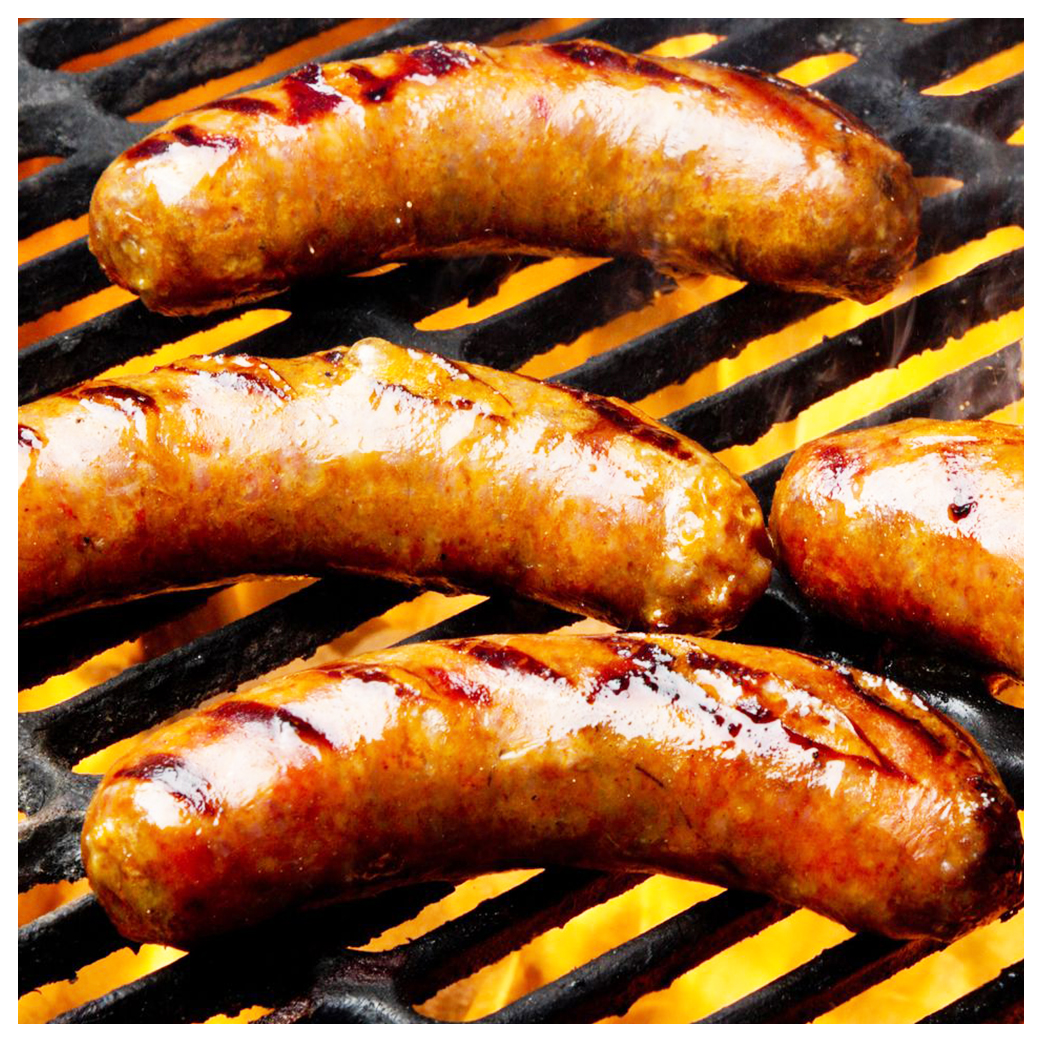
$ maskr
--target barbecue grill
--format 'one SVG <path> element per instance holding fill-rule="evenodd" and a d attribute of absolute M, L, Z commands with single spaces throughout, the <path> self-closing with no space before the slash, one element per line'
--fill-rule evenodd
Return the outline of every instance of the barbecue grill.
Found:
<path fill-rule="evenodd" d="M 415 940 L 381 953 L 357 948 L 453 890 L 432 883 L 294 916 L 219 940 L 59 1017 L 64 1022 L 193 1021 L 259 1004 L 273 1011 L 261 1021 L 429 1022 L 414 1006 L 574 916 L 639 884 L 637 876 L 551 868 Z M 1023 121 L 1023 76 L 950 98 L 920 92 L 1021 41 L 1022 20 L 955 20 L 926 25 L 880 20 L 748 20 L 698 19 L 589 21 L 552 38 L 590 37 L 636 52 L 690 33 L 724 38 L 700 57 L 777 72 L 811 56 L 845 52 L 859 59 L 815 86 L 860 117 L 906 155 L 917 176 L 954 178 L 960 187 L 926 199 L 918 264 L 1023 220 L 1023 151 L 1006 142 Z M 19 354 L 19 402 L 30 401 L 258 307 L 282 309 L 290 318 L 235 343 L 229 350 L 276 357 L 315 352 L 369 335 L 508 370 L 674 291 L 674 282 L 640 261 L 610 261 L 488 318 L 446 330 L 419 329 L 417 323 L 458 301 L 480 301 L 532 259 L 482 258 L 456 262 L 413 262 L 367 278 L 328 278 L 220 316 L 169 318 L 149 313 L 136 300 L 30 345 Z M 314 650 L 416 594 L 404 585 L 367 578 L 324 579 L 47 709 L 19 714 L 19 888 L 82 877 L 78 831 L 97 777 L 71 771 L 89 754 Z M 333 27 L 339 20 L 224 20 L 86 73 L 62 72 L 60 63 L 141 35 L 157 20 L 59 19 L 32 22 L 19 28 L 19 159 L 63 157 L 19 184 L 19 237 L 85 213 L 93 183 L 110 160 L 154 126 L 124 118 L 159 100 L 259 62 L 264 56 Z M 752 442 L 829 396 L 1023 306 L 1023 252 L 1014 249 L 910 300 L 666 415 L 666 423 L 715 451 Z M 981 671 L 867 635 L 814 613 L 779 575 L 730 639 L 790 647 L 887 674 L 911 687 L 973 732 L 1022 806 L 1023 712 L 994 699 Z M 487 1017 L 492 1022 L 581 1021 L 623 1014 L 635 1000 L 793 912 L 776 900 L 731 890 L 694 906 Z M 585 361 L 556 378 L 578 388 L 637 401 L 827 307 L 824 297 L 747 286 Z M 711 1022 L 810 1021 L 941 947 L 859 934 L 703 1020 Z M 79 614 L 19 634 L 19 686 L 32 686 L 161 623 L 182 617 L 214 592 L 189 592 Z M 25 925 L 19 932 L 19 993 L 72 976 L 84 966 L 126 945 L 89 894 Z M 1020 339 L 851 424 L 858 428 L 911 416 L 980 417 L 1022 398 Z M 19 267 L 19 320 L 27 323 L 107 286 L 82 238 Z M 403 20 L 319 58 L 342 61 L 428 40 L 501 40 L 542 29 L 523 19 L 464 20 Z M 494 596 L 409 640 L 556 629 L 577 619 L 559 610 Z M 1022 1018 L 1022 962 L 925 1021 L 1014 1021 Z M 786 456 L 747 473 L 766 513 Z"/>

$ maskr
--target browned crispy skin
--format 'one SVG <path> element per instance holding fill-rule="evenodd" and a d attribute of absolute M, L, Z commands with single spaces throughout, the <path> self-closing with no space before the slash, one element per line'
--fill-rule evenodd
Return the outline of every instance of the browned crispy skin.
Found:
<path fill-rule="evenodd" d="M 755 72 L 695 61 L 638 57 L 589 41 L 492 48 L 467 43 L 431 44 L 346 63 L 307 67 L 272 86 L 203 106 L 173 120 L 115 160 L 97 183 L 90 209 L 90 246 L 111 279 L 140 295 L 147 307 L 170 314 L 200 313 L 273 294 L 297 279 L 411 258 L 507 252 L 643 257 L 674 273 L 711 272 L 863 301 L 875 300 L 891 289 L 914 260 L 920 203 L 908 165 L 859 121 L 814 92 Z"/>
<path fill-rule="evenodd" d="M 823 608 L 868 629 L 960 648 L 973 656 L 1021 675 L 1023 671 L 1024 631 L 1023 428 L 984 421 L 940 421 L 916 419 L 878 428 L 826 437 L 802 446 L 789 461 L 775 493 L 769 525 L 781 560 L 807 596 Z"/>
<path fill-rule="evenodd" d="M 19 409 L 19 611 L 25 621 L 158 590 L 190 587 L 248 575 L 317 575 L 356 570 L 450 588 L 506 589 L 627 627 L 713 633 L 734 623 L 766 587 L 771 570 L 763 518 L 751 490 L 701 447 L 621 402 L 368 339 L 347 348 L 293 360 L 263 360 L 243 355 L 186 359 L 138 378 L 88 383 Z"/>
<path fill-rule="evenodd" d="M 796 654 L 685 637 L 614 634 L 605 636 L 500 636 L 402 647 L 284 678 L 162 726 L 111 767 L 87 811 L 82 855 L 92 886 L 120 932 L 129 938 L 182 945 L 263 919 L 282 909 L 369 893 L 409 881 L 458 879 L 493 870 L 559 865 L 666 873 L 762 891 L 858 928 L 898 937 L 954 938 L 1013 906 L 1021 897 L 1022 843 L 1016 810 L 989 761 L 960 729 L 891 681 Z"/>

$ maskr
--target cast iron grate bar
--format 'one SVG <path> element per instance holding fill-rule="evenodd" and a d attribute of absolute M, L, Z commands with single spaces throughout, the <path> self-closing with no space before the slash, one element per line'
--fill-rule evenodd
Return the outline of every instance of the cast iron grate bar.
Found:
<path fill-rule="evenodd" d="M 925 1024 L 1014 1023 L 1023 1022 L 1024 996 L 1024 962 L 1020 961 L 1003 970 L 997 977 L 960 999 L 921 1020 Z"/>
<path fill-rule="evenodd" d="M 588 35 L 636 51 L 683 32 L 710 32 L 727 37 L 706 56 L 777 70 L 807 56 L 846 49 L 860 60 L 816 87 L 856 111 L 911 154 L 918 173 L 963 177 L 963 188 L 927 202 L 919 260 L 941 254 L 1005 224 L 1022 224 L 1022 152 L 1000 141 L 1022 122 L 1022 77 L 961 98 L 922 97 L 916 89 L 941 81 L 977 60 L 1022 40 L 1020 20 L 954 20 L 938 26 L 910 26 L 894 21 L 830 19 L 796 21 L 711 19 L 637 20 L 587 22 L 562 37 Z M 411 328 L 418 319 L 460 298 L 482 296 L 527 259 L 485 259 L 464 264 L 412 264 L 366 282 L 368 292 L 383 287 L 383 301 L 345 301 L 346 279 L 329 280 L 264 303 L 290 311 L 290 319 L 250 340 L 274 355 L 295 354 L 375 332 L 464 358 L 485 358 L 507 368 L 614 315 L 589 299 L 609 288 L 631 301 L 616 314 L 642 306 L 655 293 L 672 289 L 647 268 L 613 261 L 507 313 L 461 330 L 422 334 Z M 257 964 L 269 969 L 272 986 L 265 1003 L 278 1009 L 269 1021 L 363 1018 L 424 1022 L 408 1005 L 421 999 L 424 960 L 418 956 L 427 936 L 398 952 L 393 968 L 386 955 L 339 956 L 353 938 L 347 921 L 330 932 L 328 951 L 302 963 L 302 976 L 289 983 L 283 953 L 268 935 L 257 945 Z M 819 310 L 827 301 L 747 287 L 709 308 L 611 351 L 564 376 L 567 381 L 634 400 L 674 380 L 683 380 L 708 359 L 737 353 L 742 344 L 718 346 L 733 330 L 720 317 L 731 308 L 736 322 L 757 311 L 781 328 L 798 317 L 786 318 L 787 308 Z M 52 855 L 76 876 L 78 819 L 95 780 L 68 772 L 70 761 L 123 729 L 104 725 L 104 717 L 130 684 L 117 678 L 107 697 L 84 693 L 51 721 L 20 715 L 26 804 L 51 816 L 35 816 L 38 838 L 50 840 Z M 52 98 L 89 82 L 116 84 L 136 63 L 119 63 L 91 79 L 46 71 L 47 50 L 34 43 L 29 67 L 26 40 L 37 39 L 23 28 L 20 32 L 20 133 L 48 130 L 50 153 L 72 157 L 68 174 L 53 173 L 70 160 L 26 179 L 24 193 L 47 212 L 25 218 L 50 224 L 61 205 L 33 185 L 59 184 L 118 151 L 146 130 L 82 100 L 51 106 L 45 120 L 31 95 L 40 90 Z M 185 321 L 135 316 L 131 304 L 113 320 L 102 317 L 21 353 L 20 395 L 30 398 L 67 385 L 192 332 Z M 250 987 L 213 985 L 243 953 L 232 946 L 222 964 L 218 948 L 201 951 L 66 1016 L 64 1021 L 205 1017 L 259 991 Z M 52 981 L 120 940 L 98 918 L 97 904 L 89 897 L 29 924 L 19 933 L 27 980 Z M 1021 396 L 1021 345 L 1013 345 L 881 411 L 960 412 L 963 393 L 972 400 L 966 415 L 982 414 Z M 777 577 L 771 593 L 740 626 L 746 640 L 778 641 L 779 634 L 793 636 L 795 647 L 836 649 L 853 661 L 879 661 L 895 653 L 814 618 Z M 88 273 L 94 264 L 81 241 L 20 268 L 20 322 L 74 300 L 99 285 Z M 556 610 L 496 597 L 413 638 L 456 636 L 481 631 L 548 630 L 572 618 Z M 505 29 L 491 21 L 419 20 L 397 24 L 328 56 L 326 60 L 372 53 L 421 39 L 486 38 Z M 499 928 L 485 932 L 464 917 L 435 932 L 427 953 L 438 953 L 437 939 L 482 939 L 488 955 L 515 929 L 519 888 L 501 899 Z M 940 678 L 916 664 L 911 671 L 936 692 L 930 697 L 976 709 L 975 678 Z M 169 686 L 175 704 L 186 706 L 205 697 L 179 675 L 147 664 L 141 677 L 159 693 Z M 614 982 L 613 962 L 599 958 L 569 987 L 592 1018 L 600 1010 L 597 986 L 584 995 L 583 976 Z M 318 635 L 306 618 L 278 603 L 275 609 L 292 641 L 304 648 Z M 712 334 L 671 373 L 664 362 L 689 336 L 683 323 L 704 324 Z M 545 1009 L 532 1000 L 532 1018 L 569 1017 L 580 1008 L 550 991 Z M 1021 753 L 1021 713 L 985 715 L 987 727 L 1009 728 L 1007 742 Z M 353 600 L 369 581 L 322 581 L 298 594 L 322 600 L 325 584 L 344 584 L 345 600 Z M 221 636 L 234 647 L 254 634 L 255 613 Z M 749 476 L 766 493 L 776 481 L 778 461 Z M 827 976 L 839 981 L 864 973 L 835 967 L 847 961 L 834 956 L 826 965 Z M 206 654 L 197 669 L 207 684 L 225 687 Z M 145 69 L 151 83 L 172 94 L 161 70 Z M 187 1002 L 181 985 L 198 981 L 197 1000 Z M 536 911 L 547 873 L 531 883 Z M 517 1007 L 492 1018 L 505 1021 L 527 1016 Z M 383 898 L 359 905 L 360 916 L 383 905 Z M 625 944 L 615 955 L 624 968 L 632 958 Z M 234 312 L 205 319 L 201 329 L 218 324 Z M 211 986 L 199 971 L 211 960 Z M 393 604 L 406 596 L 401 589 L 388 595 Z M 1010 291 L 1012 272 L 997 277 Z M 136 35 L 127 25 L 105 31 Z M 20 141 L 20 154 L 41 154 Z M 651 963 L 651 982 L 665 975 Z M 62 954 L 46 971 L 53 950 Z M 20 832 L 33 839 L 34 823 Z M 130 732 L 144 727 L 128 718 Z M 116 351 L 101 346 L 112 336 Z M 351 976 L 372 975 L 363 985 Z"/>
<path fill-rule="evenodd" d="M 929 940 L 898 941 L 863 932 L 825 951 L 811 961 L 701 1021 L 705 1023 L 796 1023 L 809 1022 L 847 1000 L 942 948 L 944 944 Z"/>
<path fill-rule="evenodd" d="M 913 355 L 941 348 L 952 338 L 960 337 L 973 327 L 1021 307 L 1023 298 L 1022 250 L 985 262 L 971 272 L 920 296 L 881 317 L 877 317 L 806 350 L 663 418 L 665 423 L 694 439 L 713 452 L 732 445 L 753 443 L 776 423 L 793 419 L 807 407 L 871 375 L 892 368 Z M 774 410 L 765 410 L 764 403 L 776 404 Z"/>

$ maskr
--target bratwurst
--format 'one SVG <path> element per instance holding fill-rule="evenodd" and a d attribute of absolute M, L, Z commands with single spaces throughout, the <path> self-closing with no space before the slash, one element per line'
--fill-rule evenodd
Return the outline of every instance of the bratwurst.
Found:
<path fill-rule="evenodd" d="M 759 73 L 696 61 L 639 57 L 583 40 L 499 48 L 435 43 L 345 63 L 307 66 L 272 86 L 211 103 L 172 120 L 116 159 L 97 182 L 90 208 L 90 246 L 110 279 L 138 294 L 149 308 L 170 314 L 201 313 L 265 297 L 303 278 L 413 258 L 506 252 L 641 257 L 675 273 L 709 272 L 864 301 L 876 300 L 892 288 L 914 259 L 920 203 L 908 165 L 855 118 L 816 93 Z"/>
<path fill-rule="evenodd" d="M 131 380 L 90 382 L 19 409 L 19 610 L 24 622 L 164 589 L 187 588 L 253 575 L 323 575 L 351 570 L 451 589 L 506 590 L 632 628 L 714 633 L 733 624 L 766 587 L 772 570 L 761 508 L 749 488 L 702 448 L 621 402 L 368 339 L 346 348 L 292 360 L 264 360 L 243 355 L 191 358 Z"/>
<path fill-rule="evenodd" d="M 554 865 L 665 873 L 763 892 L 832 917 L 849 927 L 900 937 L 951 939 L 1013 907 L 1021 896 L 1022 842 L 1016 809 L 992 766 L 966 734 L 891 681 L 793 653 L 679 636 L 502 636 L 408 646 L 289 676 L 211 705 L 154 731 L 110 768 L 88 810 L 82 840 L 83 861 L 96 894 L 121 933 L 131 939 L 183 946 L 294 907 L 368 894 L 406 882 L 462 879 L 482 872 Z"/>
<path fill-rule="evenodd" d="M 1024 441 L 1023 428 L 985 421 L 943 421 L 916 419 L 885 426 L 824 437 L 799 448 L 788 463 L 774 495 L 770 524 L 781 562 L 815 605 L 868 629 L 959 649 L 976 658 L 1022 676 L 1024 648 Z"/>

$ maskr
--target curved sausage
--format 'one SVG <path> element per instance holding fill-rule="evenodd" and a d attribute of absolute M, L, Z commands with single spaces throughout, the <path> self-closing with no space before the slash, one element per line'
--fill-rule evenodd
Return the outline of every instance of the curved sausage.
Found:
<path fill-rule="evenodd" d="M 763 518 L 750 488 L 697 445 L 623 403 L 367 338 L 353 346 L 299 359 L 266 360 L 245 356 L 191 358 L 133 379 L 87 383 L 18 410 L 22 477 L 19 495 L 19 612 L 26 621 L 129 596 L 256 575 L 302 576 L 354 571 L 455 589 L 504 589 L 625 626 L 715 632 L 735 622 L 767 586 L 771 570 Z"/>
<path fill-rule="evenodd" d="M 1023 675 L 1024 631 L 1024 441 L 1022 428 L 985 421 L 941 421 L 917 419 L 886 426 L 825 437 L 799 448 L 786 467 L 773 499 L 770 524 L 780 559 L 805 594 L 820 607 L 864 628 L 960 649 L 974 657 Z"/>
<path fill-rule="evenodd" d="M 299 279 L 413 258 L 507 252 L 641 257 L 676 273 L 709 272 L 864 301 L 875 300 L 891 289 L 914 260 L 920 203 L 907 163 L 854 118 L 816 93 L 759 73 L 700 62 L 632 56 L 590 40 L 492 49 L 468 43 L 426 45 L 347 63 L 307 66 L 272 86 L 215 102 L 176 118 L 117 158 L 97 183 L 90 207 L 90 247 L 111 279 L 141 296 L 147 307 L 170 314 L 201 313 L 270 295 Z"/>
<path fill-rule="evenodd" d="M 1016 810 L 990 763 L 964 732 L 891 681 L 793 653 L 676 636 L 601 635 L 489 637 L 402 647 L 291 676 L 210 705 L 147 736 L 107 772 L 88 810 L 81 845 L 90 883 L 120 932 L 131 939 L 185 945 L 295 907 L 372 893 L 406 882 L 459 879 L 494 870 L 562 865 L 670 874 L 759 891 L 818 911 L 850 927 L 901 937 L 953 938 L 1013 906 L 1021 897 L 1022 843 Z"/>

